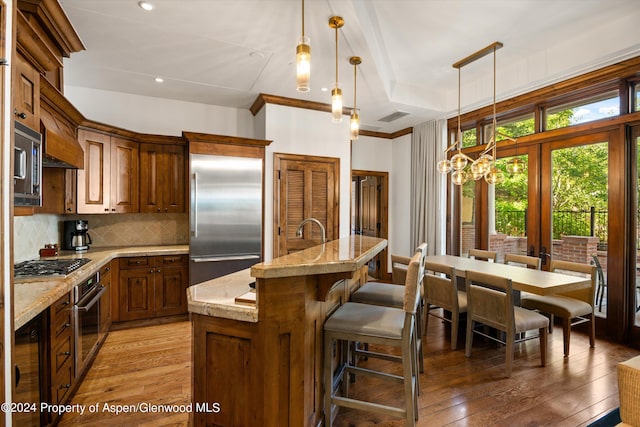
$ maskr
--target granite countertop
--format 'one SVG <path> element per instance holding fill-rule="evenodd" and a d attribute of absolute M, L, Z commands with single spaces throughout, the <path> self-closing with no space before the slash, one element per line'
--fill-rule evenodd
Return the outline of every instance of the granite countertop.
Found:
<path fill-rule="evenodd" d="M 189 312 L 211 316 L 256 323 L 258 320 L 258 310 L 257 305 L 249 305 L 236 303 L 235 298 L 251 291 L 249 284 L 256 280 L 250 275 L 251 269 L 246 269 L 217 278 L 187 288 L 188 308 Z"/>
<path fill-rule="evenodd" d="M 338 273 L 357 270 L 387 246 L 387 240 L 359 235 L 350 235 L 350 236 L 327 242 L 321 245 L 280 257 L 267 262 L 260 263 L 251 267 L 251 276 L 258 278 L 273 278 L 320 274 Z"/>
<path fill-rule="evenodd" d="M 66 276 L 47 276 L 15 279 L 14 294 L 14 326 L 16 330 L 47 308 L 65 294 L 72 290 L 74 286 L 96 272 L 106 263 L 117 257 L 189 254 L 189 245 L 169 245 L 165 246 L 106 247 L 92 248 L 86 253 L 77 253 L 69 251 L 62 251 L 58 257 L 48 257 L 47 259 L 89 258 L 91 261 Z"/>
<path fill-rule="evenodd" d="M 247 269 L 192 286 L 187 291 L 189 312 L 211 316 L 249 322 L 257 322 L 259 309 L 259 294 L 255 305 L 237 303 L 234 299 L 251 291 L 249 284 L 257 278 L 272 278 L 335 273 L 353 271 L 359 269 L 375 255 L 386 247 L 388 241 L 384 239 L 355 235 L 346 237 L 255 265 Z"/>

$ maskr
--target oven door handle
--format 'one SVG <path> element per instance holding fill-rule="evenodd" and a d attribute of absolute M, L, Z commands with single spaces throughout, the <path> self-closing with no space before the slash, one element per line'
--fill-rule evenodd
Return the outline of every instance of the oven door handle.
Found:
<path fill-rule="evenodd" d="M 107 290 L 107 288 L 103 286 L 100 286 L 100 289 L 95 295 L 87 304 L 83 305 L 76 305 L 76 310 L 79 311 L 87 311 L 91 309 L 100 298 Z"/>

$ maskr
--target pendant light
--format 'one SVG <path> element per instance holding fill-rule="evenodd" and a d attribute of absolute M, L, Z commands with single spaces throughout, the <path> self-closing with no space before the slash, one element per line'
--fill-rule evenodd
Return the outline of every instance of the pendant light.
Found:
<path fill-rule="evenodd" d="M 478 180 L 484 177 L 485 181 L 490 184 L 501 184 L 505 178 L 504 174 L 495 164 L 497 145 L 497 135 L 501 136 L 507 140 L 517 144 L 517 140 L 497 131 L 496 96 L 496 50 L 504 46 L 499 42 L 495 42 L 452 65 L 458 69 L 458 124 L 456 141 L 445 149 L 445 153 L 457 148 L 458 152 L 449 159 L 440 160 L 437 165 L 437 170 L 443 174 L 453 171 L 451 178 L 453 183 L 457 185 L 462 185 L 469 179 Z M 462 135 L 460 121 L 460 69 L 465 66 L 485 56 L 493 52 L 493 102 L 492 135 L 483 150 L 475 161 L 461 152 L 462 144 Z M 511 173 L 519 173 L 524 167 L 524 162 L 516 156 L 507 166 L 507 170 Z M 464 170 L 470 162 L 471 165 L 468 172 Z"/>
<path fill-rule="evenodd" d="M 309 37 L 306 37 L 304 33 L 304 0 L 302 0 L 302 34 L 298 39 L 298 44 L 296 48 L 296 69 L 297 91 L 302 92 L 306 92 L 310 90 L 309 81 L 310 83 L 310 41 Z"/>
<path fill-rule="evenodd" d="M 354 99 L 353 108 L 350 121 L 350 140 L 357 140 L 359 133 L 359 126 L 360 124 L 359 115 L 356 102 L 357 96 L 357 87 L 356 83 L 357 79 L 357 67 L 362 61 L 361 57 L 356 56 L 352 56 L 349 60 L 350 64 L 354 65 Z"/>
<path fill-rule="evenodd" d="M 492 143 L 492 160 L 488 172 L 484 175 L 486 183 L 495 185 L 504 182 L 504 173 L 496 167 L 495 159 L 496 161 L 497 137 L 498 132 L 497 130 L 496 107 L 496 46 L 494 43 L 493 48 L 493 108 L 492 131 L 492 136 L 489 142 L 489 147 Z"/>
<path fill-rule="evenodd" d="M 342 91 L 339 86 L 338 75 L 338 29 L 344 25 L 344 21 L 342 17 L 336 16 L 332 16 L 329 20 L 329 26 L 335 29 L 336 60 L 335 65 L 336 69 L 335 78 L 335 87 L 331 90 L 332 100 L 332 119 L 333 123 L 340 123 L 342 120 Z"/>

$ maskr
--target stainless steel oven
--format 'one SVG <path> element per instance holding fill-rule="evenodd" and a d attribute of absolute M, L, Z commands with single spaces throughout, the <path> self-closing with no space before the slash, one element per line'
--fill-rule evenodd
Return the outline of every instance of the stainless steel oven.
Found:
<path fill-rule="evenodd" d="M 83 374 L 87 367 L 88 361 L 92 359 L 98 349 L 104 334 L 101 330 L 100 323 L 101 297 L 106 292 L 106 288 L 100 284 L 99 277 L 99 273 L 96 273 L 74 288 L 74 301 L 75 341 L 76 369 L 76 378 Z"/>

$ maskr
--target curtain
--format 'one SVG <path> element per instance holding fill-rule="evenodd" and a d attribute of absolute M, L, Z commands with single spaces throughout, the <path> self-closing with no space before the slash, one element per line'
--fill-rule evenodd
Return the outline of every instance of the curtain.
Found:
<path fill-rule="evenodd" d="M 410 242 L 412 251 L 424 241 L 428 244 L 428 254 L 443 254 L 445 249 L 446 179 L 437 170 L 437 162 L 443 158 L 446 146 L 447 134 L 446 119 L 435 121 L 430 121 L 414 127 L 411 144 L 411 192 L 410 215 Z"/>

